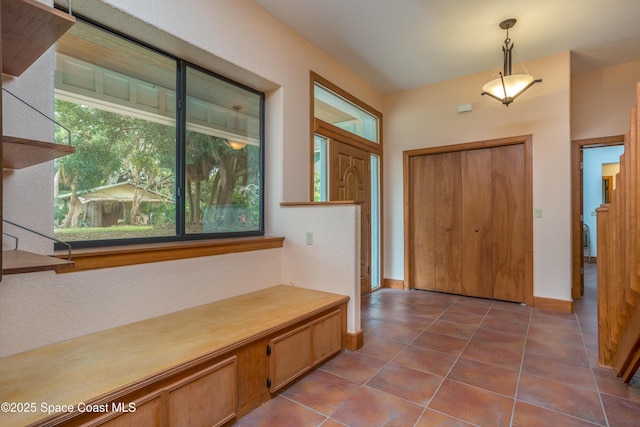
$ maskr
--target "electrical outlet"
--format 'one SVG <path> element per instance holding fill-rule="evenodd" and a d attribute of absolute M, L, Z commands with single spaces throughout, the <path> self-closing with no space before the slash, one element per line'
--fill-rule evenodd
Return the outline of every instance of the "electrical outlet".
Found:
<path fill-rule="evenodd" d="M 542 213 L 542 208 L 535 208 L 534 213 L 535 218 L 542 218 L 543 214 Z"/>
<path fill-rule="evenodd" d="M 313 232 L 306 232 L 306 244 L 309 245 L 313 245 Z"/>

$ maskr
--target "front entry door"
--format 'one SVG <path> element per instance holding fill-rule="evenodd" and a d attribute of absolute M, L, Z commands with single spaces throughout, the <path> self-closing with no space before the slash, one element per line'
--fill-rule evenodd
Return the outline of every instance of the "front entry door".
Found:
<path fill-rule="evenodd" d="M 333 139 L 330 144 L 330 195 L 330 201 L 355 201 L 362 202 L 361 213 L 361 294 L 371 293 L 370 258 L 371 251 L 370 244 L 370 233 L 371 229 L 370 220 L 370 153 L 361 149 Z"/>

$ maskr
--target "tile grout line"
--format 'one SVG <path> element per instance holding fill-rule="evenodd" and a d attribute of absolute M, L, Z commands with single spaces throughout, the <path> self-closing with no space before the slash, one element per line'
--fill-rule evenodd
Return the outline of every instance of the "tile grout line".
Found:
<path fill-rule="evenodd" d="M 604 418 L 606 427 L 610 426 L 608 418 L 600 390 L 598 383 L 595 376 L 594 369 L 591 362 L 589 358 L 589 354 L 584 337 L 584 333 L 580 319 L 574 309 L 574 314 L 576 318 L 580 332 L 583 348 L 587 356 L 588 365 L 591 373 L 592 378 L 594 382 L 596 392 Z"/>
<path fill-rule="evenodd" d="M 527 323 L 527 330 L 525 336 L 524 347 L 523 345 L 520 367 L 518 372 L 518 376 L 516 384 L 516 388 L 514 394 L 512 412 L 509 426 L 513 426 L 518 395 L 520 384 L 521 377 L 523 369 L 527 345 L 529 337 L 529 331 L 531 326 L 531 322 L 533 317 L 533 307 L 532 307 L 529 314 L 529 319 Z"/>
<path fill-rule="evenodd" d="M 429 407 L 433 399 L 440 389 L 444 383 L 448 374 L 442 377 L 442 380 L 430 398 L 425 404 L 423 409 L 420 415 L 414 424 L 415 427 L 422 418 Z M 458 301 L 460 300 L 459 296 L 455 301 L 448 305 L 429 325 L 425 327 L 423 331 L 410 342 L 407 347 L 417 340 L 422 333 L 426 332 L 429 327 L 435 322 L 442 317 L 445 312 Z M 457 358 L 452 365 L 453 366 L 457 362 Z M 451 416 L 446 414 L 444 415 Z"/>
<path fill-rule="evenodd" d="M 325 417 L 325 418 L 319 425 L 318 423 L 318 427 L 325 423 L 326 421 L 330 419 L 330 416 L 328 416 L 316 410 L 315 409 L 303 404 L 292 398 L 283 394 L 279 394 L 279 395 L 275 397 L 281 397 L 288 400 L 293 403 L 321 416 Z"/>
<path fill-rule="evenodd" d="M 469 337 L 464 347 L 459 352 L 451 366 L 447 372 L 443 377 L 442 381 L 434 392 L 432 396 L 427 403 L 422 413 L 414 425 L 415 427 L 426 411 L 429 407 L 433 399 L 437 394 L 447 379 L 453 368 L 457 363 L 462 356 L 463 352 L 467 347 L 479 328 L 481 323 L 483 322 L 493 306 L 494 306 L 495 301 L 492 301 L 482 319 L 478 323 L 473 332 Z M 434 321 L 435 322 L 437 320 L 453 306 L 456 302 L 461 301 L 459 297 L 455 302 L 449 305 Z M 467 421 L 454 416 L 447 414 L 443 414 L 449 417 L 460 420 L 466 423 L 474 425 L 474 424 Z M 437 411 L 435 411 L 441 413 L 443 412 Z M 412 342 L 416 340 L 414 339 Z"/>
<path fill-rule="evenodd" d="M 436 317 L 426 326 L 422 329 L 420 333 L 410 341 L 407 343 L 402 343 L 405 347 L 395 355 L 378 371 L 367 380 L 361 387 L 368 386 L 366 387 L 373 388 L 366 384 L 383 369 L 394 361 L 398 356 L 404 350 L 415 342 L 422 333 L 426 332 L 429 327 L 435 322 L 441 318 L 453 305 L 462 299 L 458 296 L 455 300 L 446 306 L 440 314 Z M 414 427 L 416 426 L 423 416 L 427 410 L 433 398 L 441 387 L 446 379 L 449 373 L 453 367 L 468 344 L 468 343 L 471 338 L 475 333 L 478 328 L 476 325 L 476 329 L 472 335 L 468 338 L 467 343 L 460 353 L 456 358 L 449 370 L 442 378 L 442 380 L 434 392 L 430 399 L 426 402 L 422 411 L 414 423 Z M 385 392 L 381 390 L 377 390 L 392 396 L 402 399 L 408 402 L 415 404 L 415 403 L 394 395 L 390 393 Z M 445 415 L 464 422 L 468 422 L 447 414 L 443 414 Z M 480 322 L 481 323 L 484 319 L 493 303 L 492 303 Z M 410 307 L 420 303 L 416 301 L 406 307 Z M 384 323 L 390 322 L 385 318 Z M 435 351 L 443 353 L 437 350 L 429 349 Z M 426 372 L 430 374 L 435 375 L 434 373 Z M 425 372 L 424 371 L 416 370 L 420 372 Z M 425 316 L 425 318 L 431 318 L 426 316 Z M 436 411 L 434 411 L 440 413 L 442 412 Z"/>
<path fill-rule="evenodd" d="M 389 364 L 393 362 L 401 352 L 408 348 L 411 345 L 435 322 L 453 305 L 460 300 L 459 296 L 455 301 L 452 302 L 436 317 L 426 326 L 422 329 L 420 333 L 410 341 L 406 343 L 404 348 L 399 352 L 388 362 Z M 416 426 L 423 416 L 427 410 L 431 401 L 444 382 L 447 376 L 443 376 L 442 380 L 432 395 L 425 404 L 420 414 L 414 423 L 414 427 Z M 410 307 L 420 303 L 416 301 L 408 306 Z M 432 375 L 436 375 L 428 372 L 426 372 Z"/>
<path fill-rule="evenodd" d="M 543 406 L 530 402 L 522 401 L 523 403 L 555 413 L 559 414 L 566 417 L 569 417 L 584 423 L 585 422 L 598 427 L 609 427 L 608 420 L 605 426 L 595 421 L 591 421 L 581 417 L 563 412 L 559 410 Z M 516 391 L 516 399 L 514 399 L 514 412 L 515 410 L 515 404 L 518 400 L 517 399 L 517 392 L 519 388 L 520 382 L 520 378 L 522 371 L 526 348 L 526 340 L 525 343 L 525 351 L 523 351 L 523 360 L 518 378 L 517 386 Z M 553 382 L 558 382 L 562 384 L 565 384 L 554 379 L 549 378 L 531 373 L 526 373 L 528 375 L 546 380 Z M 578 388 L 589 391 L 594 391 L 583 387 L 570 384 L 567 384 L 568 386 Z M 529 325 L 530 327 L 531 321 L 533 319 L 536 309 L 532 308 Z M 527 335 L 526 337 L 528 341 L 529 336 L 529 332 L 530 328 L 528 327 L 527 330 Z M 580 333 L 582 339 L 584 343 L 584 339 L 581 332 Z M 592 368 L 589 363 L 589 369 L 593 369 Z M 578 325 L 580 329 L 580 325 L 578 321 Z M 600 396 L 596 389 L 599 398 Z M 593 377 L 593 371 L 591 371 L 592 375 Z M 595 384 L 595 378 L 594 381 Z M 604 414 L 604 408 L 603 411 Z"/>
<path fill-rule="evenodd" d="M 451 303 L 439 316 L 422 329 L 420 333 L 412 340 L 407 343 L 399 343 L 405 346 L 380 368 L 364 381 L 358 388 L 360 390 L 365 387 L 369 388 L 400 399 L 418 406 L 422 406 L 416 403 L 403 398 L 367 385 L 369 381 L 377 375 L 384 369 L 391 364 L 395 358 L 418 338 L 422 333 L 450 307 L 454 303 Z M 417 419 L 416 423 L 418 422 L 428 407 L 428 403 L 427 403 Z M 341 405 L 336 408 L 332 414 L 338 411 L 349 399 L 346 399 Z M 349 379 L 328 371 L 323 371 L 328 373 L 350 381 Z M 385 323 L 394 323 L 388 321 L 386 317 L 380 322 Z M 417 302 L 413 302 L 406 307 L 410 307 L 419 303 Z M 375 359 L 376 358 L 363 354 L 359 355 Z M 381 301 L 377 301 L 372 304 L 375 305 Z M 358 349 L 352 352 L 358 354 Z M 330 416 L 327 418 L 336 421 Z M 384 308 L 376 306 L 379 310 Z M 443 377 L 443 383 L 445 378 Z M 385 339 L 380 337 L 378 338 Z M 387 340 L 390 341 L 394 340 Z"/>

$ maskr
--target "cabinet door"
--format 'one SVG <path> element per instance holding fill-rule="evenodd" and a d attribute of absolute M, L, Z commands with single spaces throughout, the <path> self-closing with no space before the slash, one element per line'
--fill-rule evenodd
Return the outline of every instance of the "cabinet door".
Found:
<path fill-rule="evenodd" d="M 337 310 L 314 322 L 311 326 L 311 341 L 312 363 L 314 366 L 322 362 L 342 349 L 342 345 L 341 322 L 342 324 L 341 310 Z"/>
<path fill-rule="evenodd" d="M 525 217 L 524 144 L 494 147 L 492 151 L 492 180 L 493 230 L 493 297 L 497 299 L 519 302 L 524 302 L 525 240 Z"/>
<path fill-rule="evenodd" d="M 465 295 L 489 298 L 493 298 L 492 253 L 492 208 L 491 185 L 491 148 L 462 151 L 462 232 L 463 257 L 462 292 Z"/>
<path fill-rule="evenodd" d="M 271 385 L 269 389 L 272 393 L 280 389 L 306 371 L 312 366 L 311 353 L 311 328 L 309 324 L 288 333 L 278 336 L 270 341 L 271 352 L 270 361 L 270 373 Z"/>
<path fill-rule="evenodd" d="M 162 397 L 160 393 L 157 393 L 138 400 L 134 402 L 109 403 L 109 408 L 115 411 L 99 417 L 84 425 L 92 427 L 135 427 L 139 426 L 160 427 L 163 425 L 162 420 Z"/>
<path fill-rule="evenodd" d="M 411 288 L 427 290 L 435 290 L 435 248 L 434 243 L 435 239 L 434 202 L 434 156 L 428 155 L 410 157 L 409 170 L 409 184 L 410 188 L 409 201 L 409 242 Z"/>
<path fill-rule="evenodd" d="M 435 290 L 459 294 L 462 293 L 462 247 L 461 212 L 461 152 L 450 152 L 434 155 L 434 187 L 435 239 L 434 243 L 435 249 Z"/>
<path fill-rule="evenodd" d="M 235 417 L 237 405 L 237 366 L 236 357 L 234 356 L 194 374 L 177 383 L 168 389 L 168 411 L 169 423 L 170 427 L 183 426 L 187 427 L 212 426 L 218 426 Z"/>

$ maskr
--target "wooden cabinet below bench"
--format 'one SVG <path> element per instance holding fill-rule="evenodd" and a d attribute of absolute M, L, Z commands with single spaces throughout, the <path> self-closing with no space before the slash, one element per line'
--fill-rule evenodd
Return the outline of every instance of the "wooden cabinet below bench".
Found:
<path fill-rule="evenodd" d="M 347 296 L 281 285 L 97 333 L 0 359 L 0 402 L 34 402 L 36 411 L 18 413 L 0 412 L 0 424 L 4 426 L 140 426 L 220 426 L 235 420 L 266 401 L 276 392 L 306 372 L 345 348 Z"/>
<path fill-rule="evenodd" d="M 342 350 L 341 333 L 341 310 L 336 310 L 319 319 L 309 323 L 285 334 L 279 335 L 270 341 L 268 351 L 270 355 L 270 377 L 268 381 L 269 389 L 272 393 L 277 391 L 329 357 Z"/>

